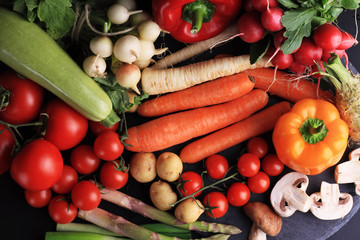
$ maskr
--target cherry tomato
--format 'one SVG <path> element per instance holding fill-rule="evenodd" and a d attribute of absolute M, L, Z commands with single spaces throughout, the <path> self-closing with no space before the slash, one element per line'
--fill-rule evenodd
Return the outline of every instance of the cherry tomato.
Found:
<path fill-rule="evenodd" d="M 267 154 L 263 159 L 261 164 L 262 166 L 263 171 L 270 176 L 276 176 L 280 174 L 283 170 L 284 169 L 284 165 L 279 159 L 276 154 Z"/>
<path fill-rule="evenodd" d="M 239 157 L 237 164 L 238 170 L 241 175 L 245 177 L 251 177 L 258 173 L 261 163 L 259 157 L 252 153 L 245 153 Z"/>
<path fill-rule="evenodd" d="M 75 206 L 79 209 L 87 211 L 94 209 L 100 204 L 101 200 L 101 195 L 100 191 L 97 186 L 93 183 L 89 181 L 85 180 L 78 182 L 73 188 L 71 192 L 71 199 Z"/>
<path fill-rule="evenodd" d="M 208 216 L 215 218 L 219 218 L 225 215 L 227 212 L 229 205 L 228 201 L 225 195 L 219 192 L 210 192 L 204 197 L 203 202 L 205 206 L 210 208 L 210 209 L 207 213 Z"/>
<path fill-rule="evenodd" d="M 52 195 L 52 191 L 49 189 L 44 189 L 46 190 L 37 191 L 25 190 L 24 193 L 26 202 L 31 206 L 36 208 L 40 208 L 44 207 L 48 205 L 51 199 Z"/>
<path fill-rule="evenodd" d="M 205 166 L 207 170 L 209 176 L 213 179 L 220 179 L 224 177 L 227 172 L 229 168 L 229 165 L 227 159 L 220 155 L 216 154 L 207 158 L 205 162 Z"/>
<path fill-rule="evenodd" d="M 100 165 L 100 160 L 96 155 L 93 148 L 91 146 L 83 144 L 84 145 L 79 145 L 74 148 L 71 152 L 70 157 L 70 163 L 71 165 L 78 173 L 83 174 L 88 174 L 92 173 L 97 170 Z"/>
<path fill-rule="evenodd" d="M 103 132 L 96 137 L 94 144 L 94 150 L 96 155 L 101 159 L 108 161 L 112 161 L 120 157 L 123 152 L 124 148 L 123 144 L 121 143 L 119 134 L 113 131 L 108 130 Z"/>
<path fill-rule="evenodd" d="M 49 117 L 46 127 L 46 132 L 44 136 L 45 139 L 53 143 L 61 150 L 67 150 L 72 148 L 79 144 L 85 137 L 87 133 L 88 127 L 88 120 L 82 115 L 76 111 L 68 105 L 59 99 L 55 99 L 47 103 L 45 110 Z"/>
<path fill-rule="evenodd" d="M 251 192 L 256 193 L 262 193 L 266 192 L 269 188 L 270 184 L 270 180 L 269 176 L 265 173 L 261 171 L 259 171 L 255 176 L 248 178 L 248 186 Z"/>
<path fill-rule="evenodd" d="M 247 185 L 243 183 L 239 182 L 234 182 L 229 188 L 227 192 L 227 199 L 230 205 L 231 204 L 233 206 L 242 206 L 246 204 L 249 201 L 251 193 Z"/>
<path fill-rule="evenodd" d="M 51 199 L 48 206 L 48 211 L 51 218 L 57 223 L 64 224 L 72 222 L 76 217 L 78 211 L 74 204 L 67 201 L 65 196 L 59 195 Z"/>
<path fill-rule="evenodd" d="M 199 190 L 203 187 L 203 182 L 201 177 L 198 173 L 191 171 L 186 171 L 188 172 L 183 172 L 179 181 L 181 181 L 182 184 L 179 187 L 180 192 L 182 195 L 183 196 L 187 196 Z M 195 197 L 199 195 L 202 192 L 200 191 L 194 195 Z"/>
<path fill-rule="evenodd" d="M 55 145 L 48 141 L 43 139 L 37 139 L 28 143 L 13 159 L 10 169 L 10 173 L 13 179 L 23 188 L 29 190 L 42 190 L 52 187 L 59 179 L 63 170 L 63 159 L 59 149 Z"/>
<path fill-rule="evenodd" d="M 119 160 L 113 160 L 115 161 L 110 161 L 105 163 L 101 168 L 100 173 L 100 180 L 102 184 L 106 187 L 110 189 L 119 189 L 123 187 L 124 187 L 128 180 L 128 170 L 124 163 Z"/>
<path fill-rule="evenodd" d="M 76 171 L 75 170 L 75 169 L 68 165 L 64 165 L 63 171 L 61 176 L 60 178 L 51 188 L 53 191 L 59 194 L 65 194 L 70 192 L 74 186 L 78 181 L 78 176 Z"/>
<path fill-rule="evenodd" d="M 261 137 L 254 137 L 250 139 L 249 140 L 247 143 L 247 152 L 252 153 L 258 156 L 258 158 L 262 158 L 267 154 L 268 150 L 268 145 L 265 139 Z"/>
<path fill-rule="evenodd" d="M 31 122 L 39 116 L 40 110 L 43 104 L 44 94 L 44 90 L 41 86 L 34 82 L 28 79 L 21 78 L 17 75 L 15 71 L 11 70 L 0 74 L 0 84 L 3 88 L 9 92 L 8 100 L 4 105 L 0 106 L 0 120 L 13 124 L 22 124 Z"/>
<path fill-rule="evenodd" d="M 102 124 L 100 122 L 90 121 L 89 122 L 89 127 L 92 132 L 97 136 L 98 135 L 102 132 L 106 130 L 116 131 L 117 130 L 119 126 L 119 122 L 116 123 L 110 127 L 106 127 Z"/>
<path fill-rule="evenodd" d="M 12 154 L 15 147 L 15 141 L 12 135 L 8 129 L 2 124 L 0 122 L 0 174 L 2 174 L 7 171 L 10 167 L 12 159 Z"/>

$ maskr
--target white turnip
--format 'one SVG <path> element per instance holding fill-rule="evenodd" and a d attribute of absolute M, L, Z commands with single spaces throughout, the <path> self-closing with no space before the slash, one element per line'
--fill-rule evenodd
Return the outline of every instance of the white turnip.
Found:
<path fill-rule="evenodd" d="M 111 56 L 111 55 L 113 51 L 113 44 L 110 38 L 106 36 L 97 36 L 90 41 L 90 46 L 89 44 L 90 49 L 95 55 L 99 55 L 100 57 L 105 58 Z"/>
<path fill-rule="evenodd" d="M 130 64 L 136 61 L 138 57 L 140 54 L 141 49 L 141 45 L 139 40 L 136 36 L 130 35 L 125 35 L 117 40 L 115 43 L 113 51 L 115 57 L 122 62 L 128 63 Z"/>
<path fill-rule="evenodd" d="M 157 23 L 151 20 L 147 20 L 147 21 L 142 22 L 137 29 L 139 34 L 140 39 L 146 40 L 148 41 L 155 42 L 162 30 L 161 29 Z"/>
<path fill-rule="evenodd" d="M 142 10 L 133 11 L 129 11 L 126 7 L 120 4 L 114 4 L 108 9 L 107 14 L 107 15 L 112 24 L 122 24 L 128 21 L 130 16 L 137 13 L 142 12 Z"/>
<path fill-rule="evenodd" d="M 106 69 L 106 63 L 104 59 L 99 56 L 88 56 L 83 62 L 83 69 L 87 75 L 88 75 L 91 77 L 95 77 L 99 76 L 99 77 L 103 75 Z"/>
<path fill-rule="evenodd" d="M 121 66 L 120 67 L 116 74 L 116 79 L 120 86 L 129 89 L 129 88 L 136 92 L 137 94 L 141 94 L 137 86 L 138 82 L 139 82 L 141 77 L 141 73 L 140 68 L 133 64 L 125 64 Z"/>

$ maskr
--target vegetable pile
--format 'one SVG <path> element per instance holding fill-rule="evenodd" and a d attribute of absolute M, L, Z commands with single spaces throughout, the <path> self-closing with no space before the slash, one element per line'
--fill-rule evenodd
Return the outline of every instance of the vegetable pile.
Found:
<path fill-rule="evenodd" d="M 359 150 L 352 150 L 349 161 L 342 162 L 351 143 L 353 148 L 360 140 L 359 76 L 349 71 L 346 51 L 358 43 L 355 37 L 339 28 L 336 21 L 343 10 L 357 10 L 359 1 L 323 1 L 267 0 L 221 1 L 199 0 L 173 1 L 163 0 L 146 3 L 132 0 L 102 1 L 31 1 L 17 0 L 0 7 L 0 60 L 7 66 L 0 74 L 0 175 L 9 176 L 23 194 L 28 206 L 45 210 L 55 228 L 45 234 L 45 239 L 236 239 L 242 234 L 251 239 L 282 234 L 283 220 L 298 211 L 320 220 L 335 220 L 343 218 L 351 211 L 354 202 L 351 194 L 340 191 L 339 184 L 355 184 L 357 195 L 360 179 Z M 313 180 L 312 175 L 317 175 L 321 181 L 309 195 L 306 190 Z M 336 184 L 322 178 L 323 172 L 334 177 Z M 232 218 L 244 220 L 242 225 Z"/>

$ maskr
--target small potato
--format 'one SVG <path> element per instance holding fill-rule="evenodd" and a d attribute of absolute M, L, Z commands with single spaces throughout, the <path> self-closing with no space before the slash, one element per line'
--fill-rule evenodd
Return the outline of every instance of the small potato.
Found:
<path fill-rule="evenodd" d="M 200 201 L 198 200 L 195 201 L 193 198 L 188 198 L 180 203 L 176 208 L 174 213 L 177 219 L 183 222 L 187 223 L 191 223 L 197 221 L 197 220 L 201 215 L 204 211 L 204 207 Z"/>
<path fill-rule="evenodd" d="M 170 152 L 164 152 L 158 157 L 156 165 L 157 175 L 162 179 L 171 182 L 175 181 L 179 179 L 179 175 L 182 173 L 183 169 L 183 164 L 180 158 L 177 154 Z"/>
<path fill-rule="evenodd" d="M 153 153 L 139 152 L 140 153 L 135 153 L 132 157 L 130 161 L 130 172 L 133 178 L 137 181 L 141 183 L 145 183 L 150 182 L 155 179 L 156 175 L 156 157 Z"/>
<path fill-rule="evenodd" d="M 177 200 L 177 195 L 173 190 L 170 185 L 166 182 L 160 181 L 155 181 L 157 182 L 153 182 L 150 188 L 150 197 L 152 201 L 156 208 L 157 208 L 164 211 L 170 210 L 172 207 L 169 205 L 175 203 Z"/>

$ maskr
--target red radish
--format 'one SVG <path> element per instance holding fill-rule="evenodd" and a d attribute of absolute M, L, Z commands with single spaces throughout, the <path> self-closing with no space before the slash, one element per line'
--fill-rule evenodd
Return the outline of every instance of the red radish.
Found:
<path fill-rule="evenodd" d="M 294 54 L 294 58 L 297 63 L 307 66 L 311 66 L 321 59 L 323 52 L 322 48 L 318 47 L 313 41 L 312 39 L 308 38 L 304 38 L 300 47 Z"/>
<path fill-rule="evenodd" d="M 318 63 L 312 66 L 311 67 L 311 73 L 320 72 L 319 68 L 320 66 L 320 69 L 324 72 L 326 72 L 326 70 L 323 64 L 323 61 L 318 61 L 320 62 L 316 62 Z M 313 77 L 317 79 L 321 78 L 322 76 L 322 75 L 318 73 L 316 74 L 312 74 L 312 78 Z"/>
<path fill-rule="evenodd" d="M 327 61 L 328 59 L 331 55 L 331 53 L 334 53 L 338 55 L 340 59 L 341 58 L 344 56 L 345 56 L 346 52 L 345 54 L 345 50 L 339 50 L 335 49 L 337 50 L 324 50 L 323 53 L 321 60 L 323 61 Z"/>
<path fill-rule="evenodd" d="M 281 50 L 272 58 L 271 62 L 276 68 L 284 70 L 285 69 L 289 68 L 293 62 L 294 59 L 292 54 L 284 54 Z"/>
<path fill-rule="evenodd" d="M 335 26 L 329 23 L 327 23 L 322 25 L 315 29 L 313 36 L 314 41 L 316 45 L 324 50 L 330 50 L 337 49 L 340 44 L 342 40 L 342 35 L 340 30 Z"/>
<path fill-rule="evenodd" d="M 249 12 L 255 10 L 252 4 L 251 0 L 245 0 L 243 3 L 243 7 L 246 12 Z"/>
<path fill-rule="evenodd" d="M 238 22 L 238 30 L 240 38 L 244 41 L 248 43 L 253 43 L 258 41 L 262 39 L 266 32 L 266 29 L 262 26 L 261 21 L 260 13 L 253 11 L 244 13 L 239 19 Z"/>
<path fill-rule="evenodd" d="M 284 12 L 281 8 L 277 7 L 272 7 L 274 8 L 271 8 L 262 12 L 261 15 L 261 22 L 265 29 L 269 30 L 270 31 L 275 32 L 279 31 L 284 28 L 284 27 L 281 22 L 281 19 L 284 14 Z"/>
<path fill-rule="evenodd" d="M 294 60 L 290 66 L 289 65 L 289 70 L 298 75 L 302 75 L 306 72 L 307 68 L 305 65 L 300 64 L 295 61 Z"/>
<path fill-rule="evenodd" d="M 251 0 L 251 2 L 253 6 L 254 9 L 261 12 L 272 7 L 274 7 L 278 6 L 278 2 L 275 0 Z"/>
<path fill-rule="evenodd" d="M 358 42 L 352 35 L 344 31 L 341 31 L 342 39 L 340 45 L 336 48 L 340 50 L 345 50 L 357 44 Z"/>

